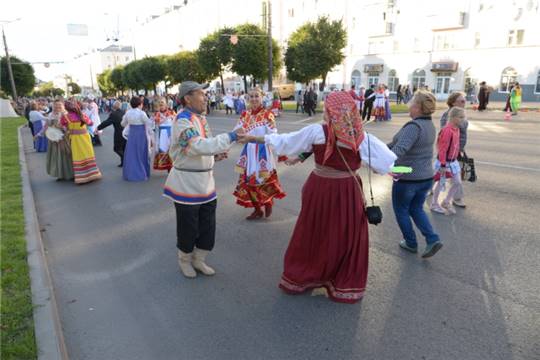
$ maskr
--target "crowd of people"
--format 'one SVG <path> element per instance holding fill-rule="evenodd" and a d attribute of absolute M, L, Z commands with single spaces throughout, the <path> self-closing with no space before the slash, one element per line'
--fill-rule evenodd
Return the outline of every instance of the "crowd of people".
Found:
<path fill-rule="evenodd" d="M 286 293 L 298 294 L 314 288 L 325 288 L 330 300 L 353 304 L 365 293 L 368 269 L 369 220 L 361 180 L 357 173 L 361 165 L 368 166 L 377 174 L 393 176 L 392 195 L 393 212 L 403 237 L 399 247 L 416 254 L 419 246 L 413 222 L 425 238 L 426 245 L 421 257 L 428 258 L 436 254 L 443 246 L 423 207 L 428 196 L 432 192 L 430 209 L 435 213 L 456 214 L 454 206 L 465 207 L 459 159 L 464 155 L 467 139 L 466 98 L 462 92 L 451 93 L 447 101 L 448 109 L 442 116 L 438 136 L 432 117 L 436 107 L 436 99 L 430 91 L 419 90 L 407 101 L 411 120 L 404 124 L 387 145 L 362 128 L 374 115 L 375 121 L 391 120 L 388 89 L 384 86 L 330 92 L 324 98 L 323 123 L 311 124 L 293 133 L 278 133 L 274 103 L 276 99 L 256 87 L 244 94 L 228 92 L 223 99 L 227 111 L 239 112 L 237 124 L 230 132 L 213 136 L 205 116 L 218 101 L 205 85 L 185 80 L 176 95 L 150 99 L 140 96 L 116 99 L 56 99 L 50 104 L 43 99 L 29 102 L 28 118 L 36 152 L 46 152 L 46 172 L 53 177 L 82 184 L 98 180 L 102 177 L 94 155 L 94 147 L 102 144 L 100 137 L 105 127 L 114 126 L 113 151 L 119 156 L 123 179 L 127 181 L 147 181 L 153 171 L 168 171 L 162 194 L 174 203 L 177 222 L 177 246 L 179 267 L 184 276 L 192 278 L 198 274 L 213 275 L 216 271 L 206 263 L 206 258 L 215 245 L 217 196 L 213 174 L 214 163 L 228 157 L 229 150 L 236 142 L 242 146 L 235 168 L 239 175 L 233 194 L 237 204 L 252 211 L 245 219 L 255 221 L 272 216 L 274 202 L 287 196 L 278 175 L 278 161 L 292 167 L 314 155 L 314 168 L 303 188 L 301 210 L 285 255 L 284 269 L 279 285 Z M 312 88 L 302 93 L 301 109 L 313 111 L 316 97 Z M 444 190 L 446 179 L 452 182 L 445 199 L 439 204 L 440 193 Z M 397 167 L 410 168 L 409 172 L 393 171 Z M 100 108 L 106 113 L 105 120 L 100 120 Z"/>

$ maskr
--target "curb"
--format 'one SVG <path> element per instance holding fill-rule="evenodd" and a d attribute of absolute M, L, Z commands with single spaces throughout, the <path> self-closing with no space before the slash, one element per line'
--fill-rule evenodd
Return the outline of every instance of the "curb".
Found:
<path fill-rule="evenodd" d="M 38 360 L 68 360 L 68 355 L 63 335 L 51 279 L 42 241 L 28 170 L 22 137 L 22 125 L 18 130 L 19 159 L 22 185 L 23 208 L 25 219 L 25 234 L 26 238 L 29 270 L 32 297 L 35 334 Z"/>

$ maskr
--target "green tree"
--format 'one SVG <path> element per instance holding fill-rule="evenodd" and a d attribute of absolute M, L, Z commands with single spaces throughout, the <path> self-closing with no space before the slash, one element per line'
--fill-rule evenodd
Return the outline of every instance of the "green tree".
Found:
<path fill-rule="evenodd" d="M 76 83 L 74 82 L 70 82 L 66 85 L 72 90 L 69 91 L 71 95 L 73 95 L 80 94 L 82 90 L 81 91 L 81 87 Z"/>
<path fill-rule="evenodd" d="M 256 81 L 265 81 L 268 77 L 268 44 L 266 34 L 262 29 L 255 25 L 251 24 L 244 24 L 236 27 L 236 34 L 238 34 L 238 40 L 237 44 L 233 46 L 233 55 L 232 70 L 243 77 L 245 90 L 247 90 L 247 76 L 251 76 Z M 281 60 L 280 49 L 276 41 L 272 39 L 272 50 L 273 73 L 277 73 L 281 66 Z M 253 35 L 251 36 L 241 36 L 243 35 Z"/>
<path fill-rule="evenodd" d="M 14 56 L 10 56 L 10 61 L 12 65 L 12 70 L 16 89 L 18 96 L 28 95 L 34 88 L 36 81 L 32 65 Z M 6 93 L 13 96 L 8 71 L 6 58 L 2 57 L 0 60 L 0 88 Z"/>
<path fill-rule="evenodd" d="M 229 68 L 232 61 L 233 44 L 231 44 L 229 36 L 223 36 L 236 33 L 234 28 L 225 27 L 202 39 L 197 52 L 198 54 L 198 60 L 201 67 L 209 80 L 218 76 L 219 76 L 223 94 L 225 91 L 223 81 L 223 72 Z"/>
<path fill-rule="evenodd" d="M 162 59 L 158 57 L 145 57 L 139 61 L 139 71 L 141 72 L 143 85 L 144 89 L 146 90 L 153 89 L 156 93 L 156 86 L 158 82 L 165 80 L 166 74 L 166 70 L 165 65 Z"/>
<path fill-rule="evenodd" d="M 110 75 L 110 79 L 113 85 L 117 91 L 121 91 L 123 92 L 126 88 L 126 84 L 124 83 L 123 76 L 122 74 L 124 70 L 124 66 L 119 65 L 114 68 L 113 68 Z"/>
<path fill-rule="evenodd" d="M 114 85 L 111 80 L 111 74 L 112 70 L 110 69 L 106 69 L 105 71 L 97 75 L 97 81 L 100 91 L 105 95 L 112 95 L 115 93 L 116 89 Z"/>
<path fill-rule="evenodd" d="M 33 97 L 34 96 L 41 97 L 46 97 L 48 96 L 52 97 L 59 96 L 63 96 L 66 92 L 62 89 L 54 87 L 54 86 L 53 82 L 42 82 L 44 83 L 39 84 L 38 88 L 32 92 Z"/>
<path fill-rule="evenodd" d="M 122 73 L 122 81 L 126 84 L 127 88 L 137 91 L 144 88 L 144 82 L 143 75 L 140 70 L 140 60 L 136 60 L 127 64 L 124 69 Z"/>
<path fill-rule="evenodd" d="M 287 69 L 287 75 L 289 79 L 304 83 L 306 83 L 316 78 L 322 78 L 321 89 L 325 86 L 327 74 L 331 71 L 334 66 L 341 64 L 345 56 L 342 52 L 346 45 L 347 41 L 347 34 L 345 29 L 341 20 L 331 21 L 326 17 L 321 17 L 314 23 L 306 23 L 295 31 L 289 38 L 287 50 L 285 54 L 285 62 Z"/>
<path fill-rule="evenodd" d="M 208 79 L 207 75 L 202 69 L 199 63 L 198 55 L 196 51 L 182 51 L 170 56 L 167 60 L 167 72 L 172 82 L 176 84 L 188 80 L 200 82 L 204 82 Z"/>

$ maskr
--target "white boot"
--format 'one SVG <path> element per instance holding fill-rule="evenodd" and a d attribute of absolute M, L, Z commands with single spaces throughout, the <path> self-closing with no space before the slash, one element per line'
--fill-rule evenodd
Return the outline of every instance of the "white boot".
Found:
<path fill-rule="evenodd" d="M 195 247 L 193 254 L 193 259 L 192 264 L 193 268 L 194 268 L 204 274 L 210 276 L 215 274 L 215 270 L 209 266 L 205 263 L 205 259 L 209 252 L 209 251 L 196 248 Z"/>
<path fill-rule="evenodd" d="M 181 270 L 184 276 L 188 278 L 195 278 L 196 274 L 195 270 L 192 265 L 192 253 L 185 253 L 179 250 L 178 251 L 178 262 Z"/>

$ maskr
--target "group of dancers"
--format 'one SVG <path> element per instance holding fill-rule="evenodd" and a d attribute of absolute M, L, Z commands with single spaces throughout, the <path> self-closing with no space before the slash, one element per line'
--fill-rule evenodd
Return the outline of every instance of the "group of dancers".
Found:
<path fill-rule="evenodd" d="M 253 220 L 271 216 L 274 199 L 286 197 L 278 177 L 276 163 L 281 160 L 292 166 L 313 154 L 315 167 L 302 189 L 302 206 L 284 260 L 284 270 L 278 287 L 289 294 L 299 294 L 311 289 L 324 288 L 329 298 L 338 302 L 353 303 L 361 299 L 365 291 L 368 268 L 369 237 L 365 198 L 357 171 L 361 165 L 368 166 L 378 174 L 391 173 L 394 165 L 406 165 L 415 168 L 415 174 L 398 178 L 393 186 L 394 210 L 405 240 L 399 244 L 403 249 L 415 253 L 417 244 L 409 217 L 416 219 L 423 210 L 399 194 L 412 188 L 424 199 L 433 181 L 433 169 L 430 165 L 435 134 L 431 116 L 435 109 L 435 98 L 429 93 L 416 93 L 410 105 L 412 120 L 407 123 L 388 146 L 372 135 L 364 132 L 357 100 L 349 92 L 332 92 L 325 98 L 324 123 L 312 124 L 292 133 L 278 133 L 274 113 L 263 106 L 263 93 L 258 87 L 248 90 L 249 106 L 241 115 L 236 125 L 230 132 L 213 136 L 205 117 L 207 105 L 206 85 L 184 80 L 178 91 L 182 109 L 176 114 L 164 99 L 159 102 L 158 110 L 150 117 L 143 111 L 140 98 L 134 97 L 130 100 L 131 109 L 123 113 L 119 102 L 113 104 L 113 110 L 107 119 L 95 128 L 94 134 L 110 125 L 114 125 L 114 151 L 120 156 L 124 179 L 128 181 L 144 181 L 149 179 L 151 163 L 154 169 L 168 171 L 162 194 L 172 201 L 176 210 L 178 263 L 182 274 L 188 278 L 195 278 L 198 272 L 211 277 L 216 271 L 206 263 L 206 258 L 215 245 L 217 195 L 213 173 L 214 163 L 228 158 L 228 152 L 235 143 L 243 144 L 235 168 L 240 174 L 234 193 L 238 205 L 254 210 L 246 219 Z M 62 136 L 48 136 L 47 172 L 51 175 L 62 179 L 75 179 L 75 183 L 85 183 L 101 178 L 94 155 L 89 127 L 94 126 L 93 120 L 82 112 L 77 102 L 56 100 L 52 113 L 35 135 L 37 143 L 43 131 L 54 127 Z M 442 247 L 442 243 L 423 214 L 420 229 L 426 237 L 427 245 L 422 257 L 431 257 Z M 417 136 L 423 127 L 428 129 L 421 144 L 424 150 L 420 153 L 406 145 L 411 136 Z M 454 119 L 464 114 L 450 112 L 448 136 L 455 140 L 459 133 L 455 128 L 460 122 Z M 440 165 L 441 175 L 445 175 L 445 164 L 443 160 Z"/>
<path fill-rule="evenodd" d="M 390 92 L 387 86 L 383 84 L 375 85 L 373 84 L 366 90 L 363 86 L 357 91 L 354 84 L 349 91 L 349 93 L 356 102 L 357 107 L 362 116 L 362 120 L 370 121 L 372 115 L 374 117 L 374 121 L 388 121 L 392 119 L 392 115 L 390 105 Z"/>

